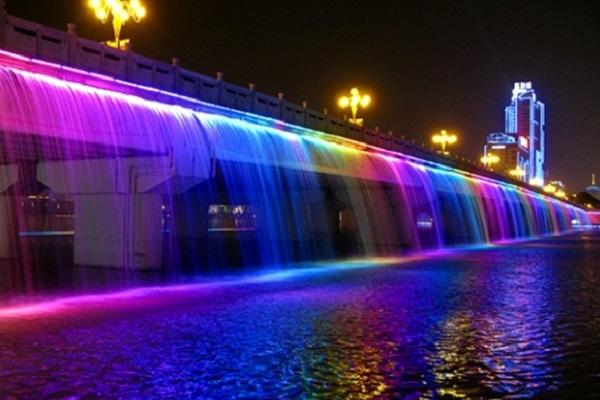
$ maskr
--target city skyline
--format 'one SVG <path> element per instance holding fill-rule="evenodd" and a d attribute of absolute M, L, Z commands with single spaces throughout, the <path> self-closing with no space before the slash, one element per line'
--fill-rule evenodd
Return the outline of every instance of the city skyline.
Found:
<path fill-rule="evenodd" d="M 166 5 L 156 1 L 147 1 L 151 11 L 145 23 L 126 25 L 123 37 L 130 37 L 137 52 L 165 60 L 178 56 L 183 67 L 209 75 L 224 70 L 226 80 L 242 85 L 252 81 L 260 91 L 273 94 L 282 91 L 289 100 L 298 103 L 306 100 L 312 109 L 328 108 L 332 113 L 343 114 L 336 107 L 336 96 L 356 85 L 374 94 L 373 107 L 363 114 L 367 126 L 379 126 L 428 144 L 431 133 L 444 129 L 460 133 L 461 140 L 453 152 L 478 160 L 481 154 L 481 144 L 487 135 L 502 126 L 506 96 L 515 81 L 531 81 L 548 108 L 548 177 L 565 182 L 571 191 L 583 190 L 589 182 L 590 174 L 600 169 L 594 149 L 600 148 L 600 138 L 594 134 L 600 123 L 592 111 L 598 107 L 598 80 L 593 70 L 598 64 L 598 30 L 593 22 L 599 13 L 598 6 L 569 7 L 530 2 L 526 3 L 479 4 L 475 2 L 382 5 L 367 8 L 354 3 L 333 2 L 325 4 L 307 2 L 279 5 L 272 2 L 259 2 L 251 5 L 205 3 L 200 7 L 191 7 L 195 2 L 181 1 Z M 84 3 L 61 1 L 45 4 L 29 0 L 7 1 L 9 13 L 63 29 L 68 21 L 77 23 L 79 35 L 106 41 L 111 35 L 110 27 L 95 21 Z"/>

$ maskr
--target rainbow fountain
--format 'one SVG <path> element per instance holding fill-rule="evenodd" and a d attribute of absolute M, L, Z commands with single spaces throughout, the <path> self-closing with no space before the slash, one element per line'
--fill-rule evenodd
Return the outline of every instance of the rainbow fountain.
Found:
<path fill-rule="evenodd" d="M 597 271 L 600 213 L 592 213 L 509 178 L 427 150 L 386 133 L 356 128 L 328 115 L 250 90 L 77 37 L 74 26 L 64 33 L 7 15 L 0 2 L 0 98 L 0 398 L 415 398 L 460 397 L 581 398 L 598 391 L 598 292 L 600 278 Z M 517 242 L 586 229 L 578 234 L 523 244 Z"/>
<path fill-rule="evenodd" d="M 243 270 L 300 268 L 306 262 L 354 258 L 393 257 L 561 234 L 590 221 L 584 210 L 521 185 L 374 146 L 361 142 L 204 102 L 188 97 L 2 51 L 0 55 L 0 255 L 2 261 L 1 289 L 10 296 L 43 292 L 44 282 L 65 280 L 84 292 L 96 282 L 106 280 L 109 289 L 117 276 L 129 286 L 148 282 L 130 277 L 152 273 L 161 283 L 183 277 Z M 95 271 L 88 280 L 81 278 L 82 270 Z"/>

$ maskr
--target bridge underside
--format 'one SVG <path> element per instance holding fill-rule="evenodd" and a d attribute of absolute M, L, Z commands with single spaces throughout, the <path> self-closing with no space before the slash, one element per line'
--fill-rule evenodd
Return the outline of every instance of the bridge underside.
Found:
<path fill-rule="evenodd" d="M 152 152 L 146 151 L 146 152 L 130 148 L 110 146 L 105 144 L 81 140 L 55 138 L 29 133 L 22 133 L 16 134 L 13 132 L 9 133 L 0 131 L 0 164 L 31 163 L 50 161 L 122 157 L 151 156 Z"/>
<path fill-rule="evenodd" d="M 262 176 L 280 176 L 287 184 L 271 179 L 251 190 L 252 182 L 236 190 L 237 183 L 228 182 L 225 171 L 240 170 L 256 170 L 256 166 L 236 160 L 215 159 L 204 173 L 192 177 L 178 175 L 173 165 L 172 156 L 78 141 L 4 132 L 0 134 L 0 227 L 0 259 L 7 261 L 17 270 L 40 267 L 43 263 L 55 264 L 53 257 L 67 264 L 120 268 L 153 269 L 177 266 L 200 269 L 261 263 L 259 240 L 264 231 L 262 224 L 272 222 L 272 216 L 265 218 L 265 210 L 276 205 L 278 213 L 306 221 L 302 228 L 288 226 L 280 237 L 271 239 L 273 248 L 292 248 L 289 261 L 302 258 L 300 248 L 312 248 L 314 257 L 333 257 L 362 254 L 368 248 L 371 254 L 389 254 L 402 252 L 414 247 L 413 232 L 403 220 L 407 205 L 402 203 L 398 190 L 388 184 L 345 176 L 310 171 L 312 183 L 303 186 L 297 183 L 306 178 L 306 167 L 284 168 L 267 162 L 259 167 Z M 369 214 L 367 207 L 390 208 L 389 218 L 396 219 L 396 229 L 388 235 L 365 237 L 356 224 L 360 214 Z M 263 193 L 276 192 L 281 201 L 273 202 Z M 236 208 L 252 216 L 245 219 L 234 215 Z M 420 242 L 434 244 L 435 238 L 425 239 L 426 233 Z M 323 210 L 319 215 L 310 212 L 311 208 Z M 367 192 L 372 199 L 370 205 L 365 204 Z M 332 238 L 331 248 L 321 248 Z M 300 202 L 311 201 L 305 208 L 300 207 Z M 284 202 L 285 197 L 302 200 Z"/>

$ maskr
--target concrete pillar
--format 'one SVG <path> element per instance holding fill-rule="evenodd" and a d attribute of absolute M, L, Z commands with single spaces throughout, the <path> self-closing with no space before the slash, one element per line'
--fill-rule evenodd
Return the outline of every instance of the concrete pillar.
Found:
<path fill-rule="evenodd" d="M 208 252 L 208 212 L 209 202 L 208 197 L 205 192 L 198 192 L 194 193 L 184 193 L 171 198 L 169 221 L 170 238 L 170 242 L 168 254 L 169 263 L 186 269 L 193 268 L 206 259 Z"/>
<path fill-rule="evenodd" d="M 37 173 L 38 179 L 57 193 L 68 194 L 73 197 L 75 210 L 74 221 L 74 261 L 76 265 L 90 266 L 145 269 L 161 267 L 162 201 L 162 193 L 149 191 L 151 188 L 164 182 L 169 177 L 163 166 L 164 160 L 158 158 L 131 158 L 65 161 L 39 163 Z M 155 170 L 151 169 L 152 164 L 156 166 Z"/>
<path fill-rule="evenodd" d="M 13 243 L 15 236 L 16 238 L 15 226 L 12 213 L 12 199 L 7 195 L 0 194 L 0 259 L 7 259 L 15 257 L 14 250 L 17 243 Z M 17 182 L 18 178 L 18 169 L 16 165 L 0 165 L 0 193 L 4 193 L 9 187 Z"/>
<path fill-rule="evenodd" d="M 162 268 L 163 228 L 163 198 L 185 192 L 206 180 L 208 175 L 208 170 L 199 171 L 198 175 L 181 176 L 175 168 L 171 158 L 166 156 L 132 157 L 128 158 L 45 162 L 38 165 L 37 178 L 56 193 L 68 194 L 72 196 L 75 204 L 74 227 L 74 261 L 76 265 L 141 269 Z M 194 211 L 191 206 L 186 209 L 191 215 L 180 217 L 181 221 L 191 221 Z M 190 222 L 188 231 L 193 233 Z"/>
<path fill-rule="evenodd" d="M 0 0 L 0 48 L 5 48 L 6 46 L 6 16 L 7 18 L 6 1 L 4 0 Z"/>
<path fill-rule="evenodd" d="M 107 194 L 82 194 L 74 196 L 75 204 L 75 218 L 74 261 L 76 265 L 109 267 L 120 267 L 140 269 L 160 268 L 162 259 L 162 195 L 151 193 L 121 194 L 114 193 Z"/>
<path fill-rule="evenodd" d="M 0 195 L 0 260 L 12 259 L 15 255 L 14 252 L 16 244 L 13 241 L 15 234 L 14 230 L 15 228 L 11 208 L 11 199 L 7 196 Z"/>
<path fill-rule="evenodd" d="M 11 164 L 9 165 L 0 165 L 0 193 L 4 193 L 11 185 L 15 184 L 18 180 L 18 166 L 15 164 Z"/>
<path fill-rule="evenodd" d="M 67 53 L 68 64 L 72 66 L 76 66 L 77 38 L 77 27 L 75 23 L 67 23 L 67 44 L 68 48 Z"/>

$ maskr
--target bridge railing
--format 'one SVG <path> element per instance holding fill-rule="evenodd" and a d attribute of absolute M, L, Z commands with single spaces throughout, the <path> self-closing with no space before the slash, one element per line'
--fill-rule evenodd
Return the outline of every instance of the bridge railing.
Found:
<path fill-rule="evenodd" d="M 370 145 L 431 161 L 442 163 L 451 167 L 496 179 L 504 180 L 533 190 L 537 190 L 509 177 L 484 169 L 480 164 L 461 158 L 441 155 L 432 149 L 388 132 L 365 128 L 350 124 L 341 118 L 308 108 L 306 104 L 298 105 L 287 101 L 281 93 L 276 97 L 255 91 L 253 84 L 245 88 L 224 81 L 221 72 L 214 78 L 181 68 L 176 58 L 170 64 L 148 58 L 129 50 L 116 49 L 94 41 L 77 36 L 75 24 L 69 24 L 67 32 L 8 15 L 5 8 L 5 0 L 0 0 L 0 48 L 33 58 L 108 76 L 125 81 L 171 92 L 232 109 L 277 119 L 289 124 L 320 131 L 366 143 Z"/>

